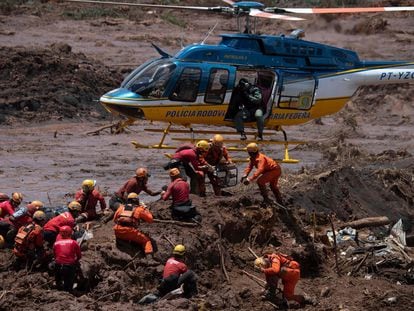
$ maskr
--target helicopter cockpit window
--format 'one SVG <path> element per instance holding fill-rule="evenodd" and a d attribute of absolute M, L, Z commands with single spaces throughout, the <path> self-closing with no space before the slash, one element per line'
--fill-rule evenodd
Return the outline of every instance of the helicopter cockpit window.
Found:
<path fill-rule="evenodd" d="M 286 73 L 284 73 L 283 78 L 283 85 L 281 88 L 279 104 L 280 108 L 296 109 L 303 110 L 307 110 L 311 108 L 314 94 L 315 90 L 316 82 L 313 76 L 307 75 L 301 75 Z"/>
<path fill-rule="evenodd" d="M 205 102 L 215 104 L 222 104 L 224 100 L 226 94 L 229 77 L 229 73 L 228 70 L 222 69 L 211 69 L 210 75 L 208 84 L 205 95 Z"/>
<path fill-rule="evenodd" d="M 159 98 L 163 96 L 166 86 L 176 67 L 176 65 L 169 60 L 164 60 L 162 59 L 149 64 L 148 66 L 137 72 L 136 76 L 129 81 L 125 86 L 125 88 L 138 94 L 145 97 L 152 97 Z"/>
<path fill-rule="evenodd" d="M 171 100 L 178 101 L 194 102 L 197 98 L 198 93 L 201 75 L 201 70 L 198 68 L 185 68 L 182 73 L 176 84 L 174 89 L 170 97 Z"/>

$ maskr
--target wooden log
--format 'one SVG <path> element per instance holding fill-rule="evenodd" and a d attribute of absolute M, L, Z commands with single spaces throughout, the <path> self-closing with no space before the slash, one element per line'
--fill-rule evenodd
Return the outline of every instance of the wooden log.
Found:
<path fill-rule="evenodd" d="M 173 225 L 188 226 L 193 227 L 200 226 L 196 223 L 184 222 L 181 221 L 169 220 L 153 219 L 153 222 L 158 223 L 175 224 Z"/>
<path fill-rule="evenodd" d="M 389 218 L 385 216 L 382 216 L 378 217 L 372 217 L 364 218 L 357 220 L 345 223 L 340 226 L 341 229 L 347 227 L 351 227 L 355 229 L 358 229 L 368 227 L 376 227 L 386 225 L 388 225 L 390 222 Z"/>

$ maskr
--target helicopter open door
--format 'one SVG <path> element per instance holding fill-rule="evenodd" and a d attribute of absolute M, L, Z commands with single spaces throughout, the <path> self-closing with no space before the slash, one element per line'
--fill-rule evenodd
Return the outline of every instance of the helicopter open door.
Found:
<path fill-rule="evenodd" d="M 229 106 L 225 116 L 225 120 L 229 121 L 233 121 L 235 116 L 240 109 L 238 96 L 240 96 L 240 92 L 237 92 L 239 80 L 243 78 L 248 80 L 251 84 L 255 85 L 260 88 L 262 95 L 262 102 L 260 107 L 264 114 L 265 120 L 271 115 L 273 102 L 275 97 L 274 96 L 278 79 L 274 71 L 268 70 L 249 70 L 239 69 L 236 73 L 236 77 L 232 95 L 230 99 Z M 255 120 L 251 119 L 246 122 L 254 122 Z"/>

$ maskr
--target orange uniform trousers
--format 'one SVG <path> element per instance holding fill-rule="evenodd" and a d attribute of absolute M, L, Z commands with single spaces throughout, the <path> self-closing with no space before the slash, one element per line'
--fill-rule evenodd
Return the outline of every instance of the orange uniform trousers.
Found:
<path fill-rule="evenodd" d="M 126 241 L 130 242 L 134 242 L 142 246 L 144 249 L 145 254 L 148 254 L 153 253 L 153 247 L 150 239 L 144 234 L 137 229 L 133 227 L 122 226 L 120 225 L 115 225 L 114 228 L 116 238 Z"/>
<path fill-rule="evenodd" d="M 279 178 L 281 175 L 281 170 L 280 166 L 278 166 L 274 169 L 266 172 L 261 175 L 257 180 L 257 184 L 260 186 L 265 186 L 268 182 L 270 185 L 270 189 L 271 187 L 272 192 L 278 192 L 278 182 Z"/>

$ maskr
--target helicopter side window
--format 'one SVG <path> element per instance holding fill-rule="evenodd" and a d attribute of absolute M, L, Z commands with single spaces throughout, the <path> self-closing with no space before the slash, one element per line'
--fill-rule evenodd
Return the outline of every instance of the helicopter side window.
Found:
<path fill-rule="evenodd" d="M 307 110 L 311 108 L 316 84 L 315 80 L 313 76 L 290 74 L 285 73 L 283 77 L 283 84 L 280 96 L 279 107 L 284 108 L 292 109 Z"/>
<path fill-rule="evenodd" d="M 226 94 L 229 77 L 229 73 L 228 70 L 220 69 L 211 69 L 210 75 L 208 84 L 205 96 L 205 102 L 208 103 L 218 104 L 222 104 L 224 100 Z"/>
<path fill-rule="evenodd" d="M 197 98 L 200 82 L 201 74 L 201 70 L 198 68 L 185 68 L 177 82 L 175 87 L 170 97 L 171 100 L 178 101 L 194 102 Z"/>

